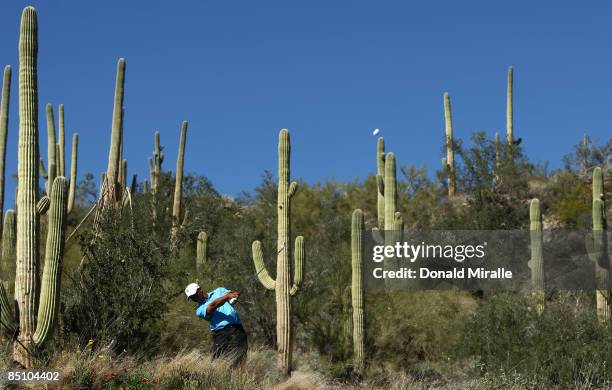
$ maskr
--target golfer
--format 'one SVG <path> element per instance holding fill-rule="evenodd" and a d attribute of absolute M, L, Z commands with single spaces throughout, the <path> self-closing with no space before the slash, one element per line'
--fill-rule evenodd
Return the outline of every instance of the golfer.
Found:
<path fill-rule="evenodd" d="M 240 292 L 233 292 L 222 287 L 217 288 L 207 294 L 200 287 L 197 283 L 191 283 L 185 289 L 185 293 L 189 299 L 197 303 L 196 314 L 199 317 L 209 321 L 213 339 L 213 359 L 222 358 L 227 359 L 232 367 L 237 365 L 243 362 L 246 356 L 248 348 L 247 335 L 241 323 L 241 321 L 233 305 L 240 295 Z"/>

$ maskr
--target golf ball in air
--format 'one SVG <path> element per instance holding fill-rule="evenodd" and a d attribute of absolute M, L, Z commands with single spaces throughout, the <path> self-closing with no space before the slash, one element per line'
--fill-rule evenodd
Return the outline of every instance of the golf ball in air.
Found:
<path fill-rule="evenodd" d="M 378 129 L 377 127 L 375 130 L 374 128 L 373 135 L 377 135 L 380 131 L 379 127 Z"/>

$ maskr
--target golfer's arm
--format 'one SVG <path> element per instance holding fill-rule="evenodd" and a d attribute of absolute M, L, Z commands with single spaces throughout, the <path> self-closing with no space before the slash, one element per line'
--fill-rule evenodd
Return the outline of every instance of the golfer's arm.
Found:
<path fill-rule="evenodd" d="M 226 294 L 221 297 L 216 299 L 209 304 L 206 308 L 206 314 L 207 316 L 211 314 L 217 308 L 222 305 L 229 299 L 228 294 Z"/>

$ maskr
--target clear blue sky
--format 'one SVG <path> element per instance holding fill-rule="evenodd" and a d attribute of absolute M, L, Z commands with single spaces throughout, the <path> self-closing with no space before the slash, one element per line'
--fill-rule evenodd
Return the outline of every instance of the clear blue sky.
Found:
<path fill-rule="evenodd" d="M 375 139 L 371 131 L 378 127 L 401 164 L 427 164 L 430 169 L 439 168 L 444 127 L 442 97 L 444 90 L 451 94 L 456 137 L 466 138 L 475 130 L 505 132 L 506 69 L 515 66 L 515 131 L 532 159 L 560 167 L 562 158 L 587 130 L 599 144 L 609 139 L 612 83 L 612 7 L 608 1 L 590 1 L 588 6 L 572 1 L 420 1 L 144 1 L 93 1 L 3 1 L 0 14 L 0 63 L 14 66 L 7 176 L 16 171 L 18 115 L 17 56 L 19 22 L 22 6 L 35 5 L 39 18 L 39 95 L 41 134 L 45 135 L 44 105 L 65 103 L 67 131 L 80 133 L 79 170 L 97 175 L 106 168 L 117 58 L 126 57 L 125 148 L 130 173 L 148 176 L 146 160 L 153 150 L 153 131 L 159 128 L 166 151 L 165 168 L 174 170 L 181 119 L 190 120 L 185 170 L 208 176 L 221 193 L 235 195 L 242 190 L 252 190 L 260 181 L 263 170 L 276 171 L 278 130 L 286 126 L 292 132 L 292 176 L 312 183 L 332 177 L 343 180 L 364 177 L 375 169 Z M 6 208 L 12 204 L 14 182 L 9 180 Z M 46 155 L 46 135 L 41 141 L 41 155 Z"/>

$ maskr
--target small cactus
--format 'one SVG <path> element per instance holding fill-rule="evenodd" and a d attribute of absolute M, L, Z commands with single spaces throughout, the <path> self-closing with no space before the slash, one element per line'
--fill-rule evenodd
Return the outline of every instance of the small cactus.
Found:
<path fill-rule="evenodd" d="M 543 312 L 545 305 L 545 293 L 546 289 L 545 280 L 545 273 L 542 246 L 543 246 L 542 217 L 540 207 L 540 203 L 538 199 L 532 199 L 530 206 L 530 229 L 531 251 L 531 258 L 528 264 L 531 270 L 532 293 L 535 299 L 537 309 L 540 314 Z"/>
<path fill-rule="evenodd" d="M 606 225 L 605 205 L 603 183 L 603 174 L 600 167 L 596 167 L 593 171 L 592 198 L 592 219 L 593 227 L 592 231 L 593 235 L 592 240 L 587 240 L 588 255 L 595 266 L 597 316 L 602 323 L 610 321 L 611 316 L 610 297 L 610 261 L 608 257 Z"/>
<path fill-rule="evenodd" d="M 207 251 L 208 237 L 206 232 L 202 231 L 198 234 L 197 240 L 196 251 L 196 267 L 198 270 L 198 274 L 200 268 L 203 267 L 207 260 Z"/>
<path fill-rule="evenodd" d="M 154 138 L 154 155 L 153 159 L 150 163 L 150 169 L 152 166 L 151 185 L 151 189 L 154 194 L 157 190 L 159 182 L 159 177 L 162 171 L 162 164 L 164 160 L 163 147 L 161 144 L 159 131 L 155 131 Z"/>
<path fill-rule="evenodd" d="M 447 152 L 446 163 L 447 164 L 446 169 L 448 172 L 448 196 L 451 197 L 456 194 L 456 174 L 454 158 L 453 132 L 451 106 L 449 94 L 445 91 L 444 96 L 445 127 L 446 135 L 445 140 Z"/>
<path fill-rule="evenodd" d="M 351 239 L 352 261 L 352 292 L 353 336 L 353 340 L 354 362 L 357 372 L 362 372 L 365 364 L 365 337 L 364 314 L 364 303 L 363 280 L 362 272 L 363 262 L 364 219 L 362 211 L 358 209 L 353 212 L 352 219 Z"/>

